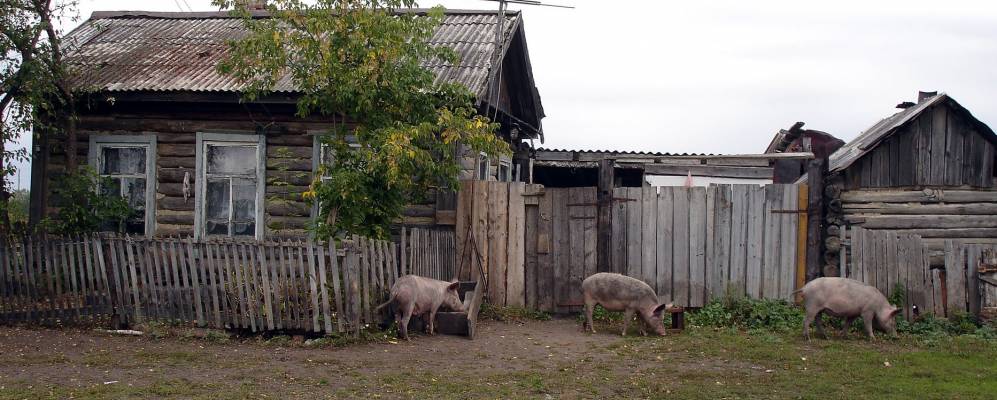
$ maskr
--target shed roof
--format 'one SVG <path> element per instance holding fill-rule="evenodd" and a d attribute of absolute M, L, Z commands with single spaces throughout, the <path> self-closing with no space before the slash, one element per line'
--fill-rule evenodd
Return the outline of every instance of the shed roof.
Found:
<path fill-rule="evenodd" d="M 967 110 L 945 93 L 939 93 L 916 104 L 880 121 L 840 148 L 829 157 L 829 172 L 833 173 L 844 170 L 860 159 L 889 137 L 900 130 L 899 129 L 915 119 L 923 112 L 938 104 L 947 104 L 954 109 L 967 115 L 969 120 L 980 129 L 980 133 L 993 142 L 997 142 L 997 135 L 985 124 L 977 119 Z"/>
<path fill-rule="evenodd" d="M 228 52 L 226 41 L 243 37 L 245 33 L 243 22 L 225 12 L 164 12 L 119 11 L 115 12 L 96 12 L 84 23 L 66 37 L 67 60 L 79 73 L 74 76 L 73 86 L 109 91 L 163 91 L 236 92 L 243 87 L 234 79 L 219 73 L 215 68 Z M 508 12 L 504 45 L 499 49 L 495 42 L 496 11 L 447 10 L 445 17 L 430 41 L 433 45 L 445 45 L 453 48 L 461 58 L 457 65 L 429 62 L 423 63 L 437 75 L 437 82 L 454 82 L 463 84 L 481 99 L 487 94 L 491 66 L 498 52 L 505 53 L 521 25 L 520 12 Z M 290 77 L 285 77 L 276 84 L 275 92 L 295 92 Z M 254 17 L 267 18 L 266 12 L 255 12 Z M 426 13 L 425 9 L 413 9 L 405 12 Z"/>

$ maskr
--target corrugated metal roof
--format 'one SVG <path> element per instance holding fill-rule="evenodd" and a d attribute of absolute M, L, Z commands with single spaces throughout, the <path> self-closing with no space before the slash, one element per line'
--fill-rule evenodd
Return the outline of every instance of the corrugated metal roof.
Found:
<path fill-rule="evenodd" d="M 67 59 L 78 73 L 73 82 L 75 87 L 111 91 L 238 91 L 243 87 L 232 78 L 218 73 L 215 66 L 227 55 L 226 41 L 243 37 L 245 33 L 242 21 L 220 12 L 172 13 L 126 11 L 97 13 L 66 37 Z M 450 46 L 461 56 L 459 64 L 424 63 L 437 75 L 437 82 L 454 82 L 463 84 L 480 98 L 487 93 L 490 66 L 498 49 L 494 41 L 496 18 L 495 11 L 449 10 L 431 40 L 431 44 Z M 506 49 L 520 23 L 520 13 L 510 11 L 507 15 Z M 290 77 L 283 77 L 274 88 L 278 92 L 295 92 Z M 417 14 L 426 10 L 411 10 Z"/>
<path fill-rule="evenodd" d="M 949 98 L 947 94 L 942 93 L 925 100 L 912 107 L 903 110 L 891 116 L 881 120 L 866 130 L 855 139 L 844 145 L 829 157 L 829 171 L 834 172 L 844 170 L 871 150 L 884 139 L 925 110 Z"/>
<path fill-rule="evenodd" d="M 560 149 L 537 148 L 535 152 L 557 152 L 566 153 L 589 154 L 597 154 L 604 155 L 608 157 L 624 155 L 622 156 L 637 156 L 660 157 L 674 157 L 717 156 L 716 154 L 694 153 L 677 153 L 657 152 L 635 151 L 596 150 L 582 150 Z"/>

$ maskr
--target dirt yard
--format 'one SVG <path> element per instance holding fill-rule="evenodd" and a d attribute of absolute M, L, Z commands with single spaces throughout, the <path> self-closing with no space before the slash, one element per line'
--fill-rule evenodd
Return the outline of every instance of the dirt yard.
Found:
<path fill-rule="evenodd" d="M 991 398 L 997 395 L 997 344 L 956 338 L 927 348 L 904 340 L 868 342 L 858 337 L 806 343 L 795 336 L 695 328 L 670 337 L 620 337 L 605 330 L 595 335 L 583 333 L 575 319 L 515 323 L 485 322 L 477 340 L 446 336 L 415 336 L 412 341 L 318 347 L 281 340 L 239 340 L 114 336 L 94 331 L 0 328 L 0 399 L 47 398 L 437 398 L 449 399 L 524 398 Z"/>

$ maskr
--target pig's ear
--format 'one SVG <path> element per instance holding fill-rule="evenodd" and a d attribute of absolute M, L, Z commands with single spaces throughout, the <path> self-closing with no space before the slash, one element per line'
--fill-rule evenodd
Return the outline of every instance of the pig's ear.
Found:
<path fill-rule="evenodd" d="M 669 307 L 670 307 L 670 304 L 664 303 L 657 305 L 653 312 L 654 315 L 659 316 Z"/>
<path fill-rule="evenodd" d="M 896 307 L 890 312 L 889 317 L 891 318 L 896 316 L 901 310 L 901 309 Z"/>
<path fill-rule="evenodd" d="M 457 291 L 459 287 L 460 283 L 456 281 L 451 283 L 450 283 L 447 288 L 447 290 Z"/>

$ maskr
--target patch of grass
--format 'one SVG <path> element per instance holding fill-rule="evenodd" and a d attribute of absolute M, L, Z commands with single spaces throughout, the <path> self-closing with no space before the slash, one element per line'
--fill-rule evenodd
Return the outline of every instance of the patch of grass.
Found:
<path fill-rule="evenodd" d="M 546 321 L 551 319 L 551 315 L 546 312 L 526 308 L 519 306 L 497 306 L 487 303 L 483 303 L 479 313 L 479 318 L 503 322 L 521 322 L 531 320 Z"/>
<path fill-rule="evenodd" d="M 734 327 L 751 330 L 756 329 L 764 329 L 779 332 L 787 332 L 802 329 L 802 322 L 804 317 L 802 308 L 782 300 L 756 300 L 743 297 L 732 297 L 728 296 L 711 302 L 699 310 L 688 314 L 689 325 L 711 327 Z"/>

